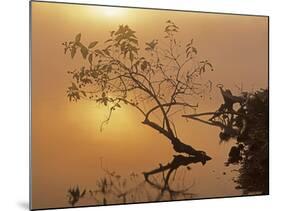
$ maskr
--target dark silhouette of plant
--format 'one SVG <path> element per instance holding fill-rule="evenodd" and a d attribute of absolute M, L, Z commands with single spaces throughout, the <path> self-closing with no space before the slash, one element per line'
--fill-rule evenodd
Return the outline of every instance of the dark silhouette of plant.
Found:
<path fill-rule="evenodd" d="M 77 204 L 79 200 L 84 197 L 86 193 L 86 189 L 85 189 L 81 192 L 79 187 L 78 186 L 75 188 L 70 188 L 69 187 L 67 196 L 68 198 L 68 203 L 72 205 L 70 206 L 75 206 L 76 202 Z"/>
<path fill-rule="evenodd" d="M 222 130 L 220 137 L 221 141 L 227 141 L 231 138 L 235 138 L 236 142 L 234 146 L 230 150 L 228 159 L 226 165 L 240 164 L 239 175 L 234 181 L 238 184 L 237 189 L 242 189 L 245 194 L 257 193 L 268 194 L 269 192 L 269 171 L 268 124 L 269 110 L 268 93 L 268 89 L 262 89 L 252 93 L 244 92 L 239 96 L 233 96 L 230 91 L 224 98 L 224 102 L 216 112 L 206 112 L 198 114 L 187 115 L 183 115 L 183 117 L 192 119 L 210 125 L 220 127 Z M 207 120 L 200 118 L 201 117 L 212 115 L 212 117 Z M 232 107 L 234 103 L 238 103 L 238 107 L 236 110 Z M 225 93 L 220 85 L 221 92 L 223 96 Z"/>
<path fill-rule="evenodd" d="M 268 129 L 269 121 L 269 108 L 268 89 L 264 90 L 260 90 L 253 93 L 247 103 L 247 113 L 246 117 L 247 125 L 245 132 L 237 137 L 237 146 L 242 144 L 245 146 L 241 152 L 243 159 L 240 161 L 241 167 L 239 170 L 239 176 L 234 181 L 239 185 L 235 188 L 242 189 L 245 194 L 256 193 L 269 194 L 269 144 L 268 140 L 269 136 L 269 127 Z"/>
<path fill-rule="evenodd" d="M 73 80 L 67 91 L 67 95 L 70 101 L 75 101 L 86 99 L 101 104 L 110 108 L 107 119 L 101 125 L 101 130 L 110 119 L 115 110 L 119 109 L 125 105 L 131 106 L 144 116 L 142 123 L 154 129 L 169 139 L 175 151 L 179 153 L 184 153 L 199 158 L 204 162 L 210 158 L 205 152 L 195 149 L 191 146 L 182 142 L 178 137 L 175 123 L 173 117 L 180 112 L 194 111 L 198 105 L 197 101 L 212 89 L 212 82 L 204 78 L 204 73 L 208 71 L 214 71 L 211 63 L 207 60 L 200 60 L 197 54 L 193 39 L 185 43 L 177 40 L 175 35 L 179 32 L 179 27 L 169 19 L 164 30 L 164 42 L 154 39 L 144 45 L 140 44 L 135 31 L 126 25 L 120 25 L 118 29 L 110 32 L 110 37 L 103 43 L 94 41 L 87 45 L 81 41 L 81 34 L 78 34 L 73 41 L 63 43 L 65 53 L 69 53 L 72 59 L 76 56 L 77 52 L 81 54 L 85 61 L 79 68 L 68 72 Z"/>
<path fill-rule="evenodd" d="M 248 93 L 243 92 L 240 96 L 234 96 L 229 89 L 223 89 L 223 85 L 218 85 L 224 100 L 224 103 L 220 106 L 218 110 L 214 112 L 207 112 L 195 114 L 186 115 L 182 115 L 183 117 L 195 120 L 207 124 L 221 128 L 222 132 L 220 134 L 221 141 L 227 141 L 231 138 L 236 138 L 244 133 L 247 125 L 246 117 L 247 113 L 247 107 L 248 101 L 251 95 Z M 208 116 L 213 115 L 207 120 L 199 118 L 201 117 Z M 238 103 L 238 109 L 234 110 L 233 106 Z"/>

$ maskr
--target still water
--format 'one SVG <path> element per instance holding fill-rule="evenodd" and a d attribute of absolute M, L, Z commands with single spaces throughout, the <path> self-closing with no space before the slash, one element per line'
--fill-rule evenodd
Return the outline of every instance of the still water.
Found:
<path fill-rule="evenodd" d="M 79 186 L 80 188 L 95 189 L 97 180 L 105 176 L 105 172 L 102 168 L 112 171 L 129 180 L 132 173 L 138 174 L 138 180 L 130 186 L 145 180 L 141 172 L 147 172 L 159 167 L 159 163 L 164 165 L 171 161 L 175 154 L 168 140 L 152 129 L 140 124 L 141 117 L 128 108 L 114 115 L 111 122 L 100 132 L 99 124 L 104 117 L 102 108 L 87 104 L 76 104 L 66 103 L 63 107 L 55 103 L 53 106 L 46 107 L 42 106 L 34 119 L 33 133 L 32 156 L 37 159 L 32 159 L 33 197 L 33 207 L 62 207 L 69 206 L 67 199 L 67 188 Z M 231 146 L 235 143 L 234 139 L 220 145 L 218 135 L 220 129 L 196 122 L 181 120 L 178 128 L 179 136 L 185 142 L 198 149 L 205 151 L 213 158 L 204 165 L 200 163 L 190 165 L 189 171 L 185 166 L 179 168 L 171 185 L 180 185 L 179 189 L 191 186 L 188 192 L 193 193 L 192 198 L 201 198 L 242 195 L 241 191 L 235 189 L 236 184 L 232 180 L 237 174 L 234 170 L 239 166 L 229 167 L 224 166 Z M 43 128 L 37 123 L 51 114 L 56 116 L 56 122 L 50 122 Z M 84 205 L 97 203 L 88 195 L 76 205 Z M 151 191 L 152 196 L 155 189 L 147 185 L 146 189 Z M 78 108 L 86 113 L 76 112 Z M 120 201 L 111 201 L 112 204 Z"/>

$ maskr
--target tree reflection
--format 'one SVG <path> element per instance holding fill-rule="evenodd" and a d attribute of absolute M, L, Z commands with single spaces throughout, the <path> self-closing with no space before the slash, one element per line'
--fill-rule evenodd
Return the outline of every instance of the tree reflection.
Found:
<path fill-rule="evenodd" d="M 194 194 L 190 192 L 190 188 L 194 186 L 194 182 L 188 185 L 184 184 L 185 178 L 185 172 L 191 169 L 188 165 L 199 163 L 205 165 L 207 161 L 212 159 L 208 156 L 200 157 L 191 156 L 175 155 L 171 161 L 165 165 L 160 164 L 159 167 L 147 172 L 144 172 L 142 176 L 132 172 L 127 178 L 118 174 L 114 171 L 110 171 L 101 166 L 105 174 L 105 176 L 96 181 L 96 186 L 92 189 L 85 189 L 81 195 L 78 185 L 76 189 L 69 189 L 68 194 L 69 199 L 68 202 L 71 206 L 75 206 L 80 200 L 87 198 L 93 200 L 94 204 L 101 205 L 121 203 L 125 203 L 146 202 L 192 198 Z M 177 170 L 181 167 L 187 167 L 184 170 L 184 175 L 177 175 L 183 177 L 177 180 L 176 178 Z"/>
<path fill-rule="evenodd" d="M 160 167 L 148 172 L 143 173 L 145 178 L 145 181 L 160 192 L 156 199 L 157 201 L 161 199 L 166 191 L 169 195 L 170 200 L 172 200 L 179 196 L 187 197 L 188 196 L 192 197 L 193 195 L 194 194 L 188 192 L 192 185 L 188 187 L 182 187 L 182 189 L 175 190 L 170 187 L 169 182 L 170 182 L 172 173 L 175 172 L 175 176 L 178 168 L 182 166 L 187 166 L 189 170 L 190 169 L 189 165 L 195 163 L 201 162 L 204 166 L 207 160 L 211 160 L 211 157 L 207 156 L 203 158 L 205 159 L 203 161 L 201 157 L 189 157 L 181 155 L 175 155 L 172 161 L 164 166 L 160 164 Z M 160 174 L 158 173 L 162 173 L 162 184 L 160 184 L 156 181 L 151 180 L 150 177 L 155 174 Z M 167 172 L 166 174 L 165 176 L 165 172 Z M 174 177 L 173 180 L 171 181 L 174 181 Z"/>

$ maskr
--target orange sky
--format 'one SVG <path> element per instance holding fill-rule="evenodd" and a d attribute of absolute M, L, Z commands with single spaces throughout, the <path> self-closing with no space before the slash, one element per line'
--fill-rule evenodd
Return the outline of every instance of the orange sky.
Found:
<path fill-rule="evenodd" d="M 115 113 L 111 121 L 101 134 L 99 127 L 106 114 L 106 110 L 101 106 L 86 102 L 70 103 L 66 96 L 66 89 L 71 81 L 66 72 L 75 68 L 82 62 L 79 58 L 73 60 L 63 54 L 62 42 L 72 40 L 76 34 L 82 32 L 82 39 L 87 43 L 93 40 L 105 41 L 110 31 L 116 29 L 119 24 L 126 24 L 136 31 L 140 42 L 150 41 L 161 36 L 166 20 L 171 19 L 180 27 L 179 40 L 188 40 L 194 38 L 199 54 L 211 61 L 216 70 L 209 77 L 215 84 L 221 83 L 235 91 L 235 85 L 243 84 L 244 90 L 254 90 L 258 88 L 266 88 L 268 79 L 268 39 L 267 18 L 263 17 L 209 14 L 203 13 L 179 12 L 159 10 L 152 10 L 119 8 L 114 10 L 103 7 L 66 4 L 32 2 L 32 186 L 33 208 L 56 207 L 67 206 L 65 194 L 68 187 L 75 184 L 90 186 L 102 173 L 99 167 L 99 160 L 102 156 L 106 167 L 124 174 L 134 171 L 139 173 L 157 167 L 159 163 L 167 163 L 172 157 L 173 151 L 168 141 L 158 133 L 139 123 L 144 119 L 130 108 L 125 108 Z M 232 144 L 218 145 L 218 129 L 195 122 L 186 122 L 182 119 L 178 119 L 178 131 L 182 139 L 196 148 L 206 151 L 214 159 L 205 166 L 195 165 L 190 175 L 191 180 L 196 178 L 197 184 L 193 190 L 201 197 L 232 195 L 240 193 L 233 189 L 234 184 L 229 182 L 230 176 L 216 180 L 225 169 L 223 163 Z M 214 90 L 213 99 L 201 102 L 200 111 L 214 110 L 223 102 L 217 90 Z M 214 168 L 218 173 L 209 174 Z M 209 175 L 207 180 L 205 175 Z"/>

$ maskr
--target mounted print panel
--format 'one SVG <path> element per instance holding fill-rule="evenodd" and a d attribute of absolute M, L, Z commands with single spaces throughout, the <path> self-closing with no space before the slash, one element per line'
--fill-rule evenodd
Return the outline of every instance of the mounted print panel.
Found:
<path fill-rule="evenodd" d="M 269 17 L 259 16 L 136 8 L 31 1 L 31 165 L 30 176 L 31 186 L 30 203 L 31 209 L 59 208 L 183 200 L 238 196 L 263 195 L 269 194 L 269 134 L 268 33 Z"/>

